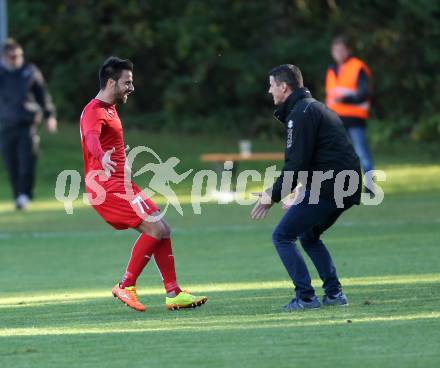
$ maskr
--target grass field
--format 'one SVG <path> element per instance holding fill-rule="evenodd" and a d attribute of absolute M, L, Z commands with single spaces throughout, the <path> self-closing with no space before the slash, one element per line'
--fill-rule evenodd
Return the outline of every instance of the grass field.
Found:
<path fill-rule="evenodd" d="M 173 228 L 177 269 L 181 284 L 195 292 L 208 294 L 209 302 L 200 309 L 175 312 L 165 312 L 161 281 L 154 265 L 148 267 L 138 282 L 141 299 L 149 309 L 143 314 L 129 310 L 111 297 L 110 289 L 122 274 L 136 234 L 132 231 L 114 232 L 87 206 L 76 206 L 73 215 L 66 215 L 61 204 L 52 199 L 56 173 L 65 168 L 82 168 L 76 129 L 69 128 L 58 137 L 45 137 L 37 193 L 39 199 L 28 213 L 15 213 L 8 201 L 8 191 L 2 170 L 0 216 L 0 367 L 195 367 L 440 367 L 439 343 L 440 339 L 440 210 L 440 165 L 420 147 L 377 153 L 378 166 L 387 172 L 384 203 L 376 207 L 359 206 L 346 213 L 324 238 L 332 253 L 350 303 L 348 308 L 323 308 L 318 311 L 290 314 L 282 313 L 281 308 L 292 296 L 292 287 L 271 243 L 271 231 L 282 213 L 277 207 L 264 222 L 252 222 L 249 217 L 250 206 L 203 204 L 201 216 L 194 215 L 189 205 L 183 205 L 184 217 L 171 210 L 167 219 Z M 173 138 L 129 133 L 126 140 L 133 146 L 143 140 L 156 142 L 154 148 L 168 156 L 175 155 L 182 159 L 182 169 L 200 167 L 197 157 L 201 152 L 235 149 L 236 143 L 221 137 L 203 143 L 203 138 L 179 137 L 178 144 Z M 275 151 L 279 149 L 280 142 L 256 141 L 256 149 Z M 314 283 L 322 295 L 317 273 L 313 270 Z M 186 183 L 177 190 L 183 196 L 189 187 Z"/>

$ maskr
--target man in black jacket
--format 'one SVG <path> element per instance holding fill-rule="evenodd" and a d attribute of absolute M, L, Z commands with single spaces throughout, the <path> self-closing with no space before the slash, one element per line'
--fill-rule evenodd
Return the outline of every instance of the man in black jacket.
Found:
<path fill-rule="evenodd" d="M 33 196 L 38 144 L 39 140 L 36 127 L 43 115 L 48 129 L 52 134 L 57 128 L 57 122 L 55 116 L 55 109 L 46 87 L 44 79 L 38 68 L 32 64 L 24 63 L 22 47 L 14 40 L 8 39 L 3 46 L 2 58 L 0 64 L 0 150 L 10 177 L 16 208 L 21 209 L 25 208 Z"/>
<path fill-rule="evenodd" d="M 278 107 L 274 115 L 286 126 L 286 138 L 285 161 L 281 174 L 271 188 L 259 194 L 260 198 L 251 213 L 253 219 L 264 219 L 272 204 L 295 192 L 293 202 L 284 206 L 287 211 L 273 233 L 273 242 L 282 261 L 295 286 L 296 296 L 285 307 L 286 311 L 320 308 L 321 304 L 311 284 L 311 279 L 303 258 L 294 241 L 299 238 L 302 246 L 313 262 L 322 280 L 325 293 L 323 305 L 348 305 L 348 301 L 342 290 L 333 261 L 326 247 L 320 239 L 321 234 L 330 227 L 345 210 L 360 202 L 362 177 L 359 160 L 338 116 L 312 97 L 308 89 L 304 88 L 302 74 L 298 67 L 288 64 L 274 68 L 269 75 L 270 88 L 269 93 L 273 95 L 274 103 Z"/>

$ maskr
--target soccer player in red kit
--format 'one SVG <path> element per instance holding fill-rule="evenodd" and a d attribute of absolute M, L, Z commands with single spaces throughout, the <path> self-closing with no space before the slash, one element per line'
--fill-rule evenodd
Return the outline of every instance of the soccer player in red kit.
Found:
<path fill-rule="evenodd" d="M 136 289 L 136 279 L 153 256 L 161 274 L 166 292 L 166 309 L 188 308 L 203 305 L 207 300 L 207 296 L 198 297 L 180 289 L 177 282 L 169 226 L 159 215 L 159 209 L 130 179 L 130 170 L 126 166 L 126 159 L 122 125 L 116 110 L 116 103 L 126 103 L 129 94 L 133 92 L 133 65 L 131 61 L 110 57 L 104 63 L 99 72 L 100 88 L 98 95 L 87 104 L 82 113 L 80 121 L 80 128 L 86 180 L 86 190 L 93 207 L 103 219 L 117 230 L 132 228 L 137 230 L 140 234 L 133 247 L 126 271 L 122 279 L 112 290 L 113 295 L 128 306 L 138 311 L 144 311 L 145 307 L 138 299 Z M 156 221 L 150 220 L 156 216 Z"/>

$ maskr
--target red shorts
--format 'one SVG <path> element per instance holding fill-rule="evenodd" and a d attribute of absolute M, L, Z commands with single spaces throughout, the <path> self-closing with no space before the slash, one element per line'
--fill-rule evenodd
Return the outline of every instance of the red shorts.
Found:
<path fill-rule="evenodd" d="M 131 182 L 128 185 L 128 190 L 125 188 L 123 179 L 114 179 L 100 184 L 105 189 L 105 195 L 101 196 L 96 192 L 87 187 L 87 192 L 93 207 L 103 219 L 117 230 L 121 230 L 131 228 L 135 228 L 144 220 L 155 212 L 160 211 L 156 204 L 152 201 L 141 191 L 137 185 Z"/>

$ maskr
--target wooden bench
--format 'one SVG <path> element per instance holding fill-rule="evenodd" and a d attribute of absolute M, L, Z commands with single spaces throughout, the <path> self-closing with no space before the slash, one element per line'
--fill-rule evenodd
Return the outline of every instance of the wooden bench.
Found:
<path fill-rule="evenodd" d="M 238 164 L 238 162 L 247 161 L 277 161 L 284 160 L 284 153 L 280 152 L 259 152 L 255 153 L 216 153 L 202 154 L 199 159 L 203 162 L 211 162 L 216 164 L 217 173 L 221 175 L 221 173 L 224 169 L 224 163 L 227 161 L 232 161 L 233 166 L 231 167 L 233 182 L 233 186 L 235 187 L 236 176 Z"/>
<path fill-rule="evenodd" d="M 280 152 L 261 152 L 257 153 L 244 154 L 238 153 L 216 153 L 204 154 L 199 157 L 202 162 L 210 162 L 221 163 L 227 161 L 237 162 L 238 161 L 261 161 L 284 160 L 284 153 Z"/>

